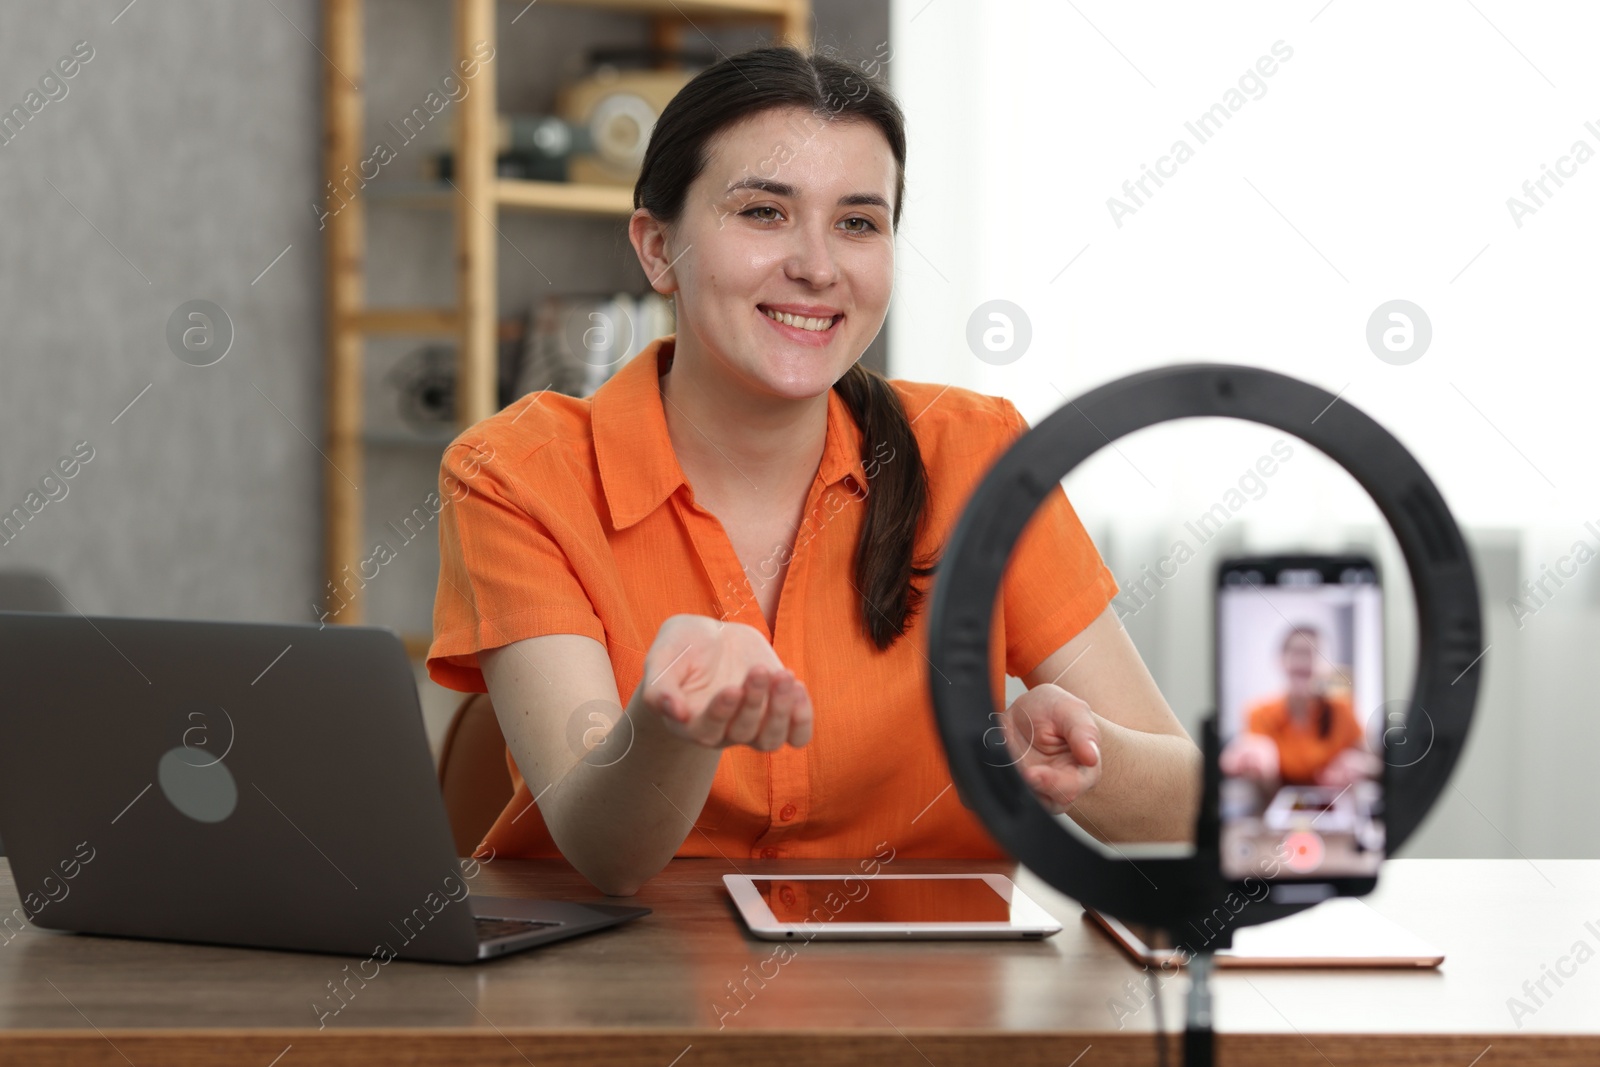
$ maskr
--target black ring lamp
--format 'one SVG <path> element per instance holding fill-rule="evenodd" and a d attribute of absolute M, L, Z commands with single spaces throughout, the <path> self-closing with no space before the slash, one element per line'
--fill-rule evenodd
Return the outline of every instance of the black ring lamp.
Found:
<path fill-rule="evenodd" d="M 1467 738 L 1483 665 L 1478 587 L 1468 548 L 1441 494 L 1410 452 L 1372 418 L 1315 385 L 1265 369 L 1221 364 L 1189 364 L 1142 372 L 1105 384 L 1066 404 L 1012 444 L 975 489 L 946 548 L 930 607 L 930 677 L 949 681 L 931 687 L 933 704 L 955 785 L 966 804 L 1013 857 L 1066 895 L 1115 917 L 1175 932 L 1190 919 L 1214 914 L 1232 890 L 1220 869 L 1217 839 L 1217 744 L 1214 717 L 1204 730 L 1205 782 L 1193 855 L 1128 861 L 1107 856 L 1066 829 L 1039 803 L 1012 763 L 996 764 L 987 738 L 997 712 L 988 676 L 990 627 L 996 598 L 1013 547 L 1038 507 L 1064 476 L 1101 448 L 1136 430 L 1180 418 L 1216 416 L 1266 424 L 1297 436 L 1338 462 L 1369 493 L 1393 530 L 1409 567 L 1418 619 L 1419 662 L 1404 727 L 1385 731 L 1385 748 L 1422 741 L 1427 754 L 1402 765 L 1386 759 L 1385 808 L 1389 854 L 1413 833 L 1444 787 Z M 1285 899 L 1277 892 L 1236 912 L 1216 944 L 1228 946 L 1232 928 L 1278 919 L 1317 903 L 1316 899 Z"/>

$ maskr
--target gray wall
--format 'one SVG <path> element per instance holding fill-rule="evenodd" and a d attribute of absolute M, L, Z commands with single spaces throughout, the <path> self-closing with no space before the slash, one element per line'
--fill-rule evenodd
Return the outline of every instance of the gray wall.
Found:
<path fill-rule="evenodd" d="M 321 457 L 289 423 L 320 437 L 321 250 L 306 202 L 318 171 L 319 56 L 269 4 L 138 3 L 113 23 L 115 4 L 30 2 L 0 6 L 0 107 L 19 105 L 45 72 L 82 39 L 94 56 L 0 153 L 0 277 L 0 509 L 10 510 L 76 441 L 89 441 L 95 456 L 0 553 L 0 565 L 43 567 L 82 612 L 266 619 L 305 618 L 318 567 Z M 167 349 L 164 324 L 177 305 L 200 297 L 226 308 L 237 334 L 230 353 L 212 368 L 186 366 Z M 278 6 L 302 27 L 315 32 L 314 3 L 286 0 Z M 251 281 L 290 244 L 292 249 L 257 283 Z"/>
<path fill-rule="evenodd" d="M 319 197 L 323 70 L 316 0 L 144 0 L 128 8 L 101 0 L 7 0 L 0 8 L 0 109 L 16 107 L 77 41 L 88 41 L 93 55 L 0 152 L 0 511 L 17 506 L 80 440 L 94 456 L 0 551 L 0 568 L 42 568 L 84 613 L 311 622 L 321 590 L 321 495 L 324 478 L 338 476 L 319 453 L 323 412 L 323 252 L 311 204 Z M 645 288 L 621 222 L 514 214 L 502 218 L 499 296 L 505 314 L 548 292 Z M 583 63 L 578 45 L 646 43 L 643 20 L 538 4 L 512 23 L 522 5 L 499 4 L 500 49 L 492 64 L 503 110 L 541 110 Z M 372 0 L 367 6 L 369 136 L 410 110 L 451 66 L 451 5 L 443 0 Z M 375 304 L 445 304 L 455 297 L 449 212 L 399 207 L 373 198 L 369 203 L 369 299 Z M 438 451 L 414 445 L 374 445 L 357 480 L 367 492 L 369 544 L 434 489 Z M 431 537 L 407 544 L 369 587 L 369 620 L 404 630 L 428 629 L 438 552 Z M 212 367 L 186 365 L 167 346 L 167 321 L 180 304 L 199 298 L 221 305 L 234 325 L 233 347 Z M 818 42 L 864 59 L 888 36 L 888 0 L 817 2 Z M 368 349 L 369 416 L 396 424 L 383 376 L 419 339 L 374 342 Z M 427 150 L 447 143 L 447 128 L 437 120 L 385 170 L 410 178 Z M 761 43 L 758 31 L 730 31 L 715 38 L 725 53 Z M 456 697 L 423 687 L 433 730 Z M 882 367 L 883 336 L 868 356 Z"/>

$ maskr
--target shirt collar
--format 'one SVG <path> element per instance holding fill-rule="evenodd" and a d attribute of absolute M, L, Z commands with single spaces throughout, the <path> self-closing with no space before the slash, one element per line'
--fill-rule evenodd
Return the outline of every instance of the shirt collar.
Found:
<path fill-rule="evenodd" d="M 655 510 L 681 485 L 687 484 L 670 440 L 658 379 L 670 366 L 675 348 L 675 333 L 654 340 L 620 368 L 595 392 L 592 402 L 591 425 L 600 478 L 615 530 L 631 527 Z M 851 476 L 863 488 L 866 481 L 861 458 L 861 432 L 838 390 L 829 389 L 826 439 L 818 473 L 825 488 Z"/>
<path fill-rule="evenodd" d="M 818 473 L 825 489 L 847 478 L 853 479 L 864 491 L 867 479 L 862 462 L 862 433 L 845 401 L 837 389 L 829 389 L 826 439 Z"/>

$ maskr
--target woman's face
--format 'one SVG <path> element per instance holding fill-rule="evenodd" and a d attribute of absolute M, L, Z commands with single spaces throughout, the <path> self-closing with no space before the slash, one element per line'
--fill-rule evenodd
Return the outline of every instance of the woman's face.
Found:
<path fill-rule="evenodd" d="M 858 120 L 832 121 L 804 110 L 785 108 L 752 115 L 711 140 L 707 165 L 690 187 L 683 214 L 667 240 L 672 276 L 657 289 L 677 292 L 679 345 L 691 345 L 750 390 L 785 398 L 814 397 L 827 391 L 856 361 L 881 328 L 890 298 L 894 271 L 893 204 L 897 170 L 889 144 L 874 124 Z M 768 311 L 794 314 L 790 325 L 775 320 Z"/>
<path fill-rule="evenodd" d="M 1291 688 L 1300 691 L 1308 690 L 1316 672 L 1316 663 L 1318 648 L 1316 640 L 1305 633 L 1297 633 L 1291 636 L 1283 653 L 1283 665 Z"/>

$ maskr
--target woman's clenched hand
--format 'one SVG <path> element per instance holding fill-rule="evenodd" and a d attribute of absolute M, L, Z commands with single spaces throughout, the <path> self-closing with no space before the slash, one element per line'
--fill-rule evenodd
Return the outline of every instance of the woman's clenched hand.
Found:
<path fill-rule="evenodd" d="M 1098 782 L 1102 771 L 1098 724 L 1086 701 L 1053 684 L 1040 684 L 1018 697 L 1001 716 L 1005 742 L 1019 773 L 1043 805 L 1053 814 L 1060 814 Z"/>

